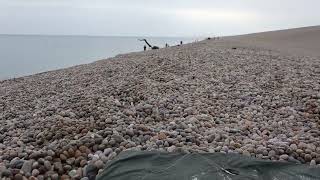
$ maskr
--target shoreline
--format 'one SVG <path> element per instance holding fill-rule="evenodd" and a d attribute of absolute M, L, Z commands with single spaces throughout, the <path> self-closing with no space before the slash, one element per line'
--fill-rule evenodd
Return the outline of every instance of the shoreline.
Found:
<path fill-rule="evenodd" d="M 66 67 L 63 67 L 55 69 L 49 70 L 45 70 L 40 72 L 28 74 L 23 75 L 15 77 L 11 77 L 5 78 L 6 77 L 1 78 L 0 76 L 0 84 L 3 81 L 13 80 L 17 79 L 24 78 L 36 75 L 47 73 L 49 73 L 53 71 L 57 71 L 66 69 L 75 67 L 77 66 L 88 65 L 96 62 L 99 61 L 109 60 L 117 57 L 118 56 L 130 54 L 135 53 L 142 53 L 146 51 L 143 51 L 132 51 L 130 52 L 120 53 L 113 56 L 102 58 L 103 59 L 94 60 L 91 62 L 80 64 L 71 65 Z M 202 41 L 199 41 L 195 42 L 189 42 L 184 44 L 184 45 L 196 43 Z M 176 47 L 179 45 L 173 45 L 175 46 L 165 47 L 160 48 L 162 49 L 174 47 Z M 151 51 L 150 49 L 147 51 Z M 161 38 L 160 36 L 159 38 Z"/>
<path fill-rule="evenodd" d="M 143 51 L 143 43 L 138 41 L 135 37 L 130 38 L 126 37 L 121 38 L 117 37 L 103 37 L 99 38 L 83 37 L 72 37 L 68 38 L 64 37 L 46 36 L 37 37 L 29 36 L 17 36 L 19 37 L 4 36 L 0 36 L 1 41 L 0 46 L 2 49 L 0 56 L 3 60 L 0 64 L 0 77 L 3 79 L 15 78 L 58 69 L 69 67 L 76 65 L 90 63 L 98 60 L 116 56 L 116 55 L 125 53 Z M 150 43 L 163 47 L 166 42 L 170 44 L 176 44 L 181 39 L 168 38 L 150 38 Z M 183 41 L 190 42 L 194 39 L 182 38 Z"/>

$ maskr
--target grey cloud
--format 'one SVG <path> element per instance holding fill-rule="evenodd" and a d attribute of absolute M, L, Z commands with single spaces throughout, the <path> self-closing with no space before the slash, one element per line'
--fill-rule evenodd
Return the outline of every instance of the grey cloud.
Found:
<path fill-rule="evenodd" d="M 105 0 L 0 0 L 0 34 L 70 34 L 74 35 L 78 34 L 89 35 L 139 35 L 162 36 L 183 36 L 206 35 L 224 35 L 237 34 L 268 30 L 303 26 L 318 25 L 320 20 L 320 13 L 317 9 L 320 4 L 317 0 L 271 0 L 267 1 L 247 0 L 230 0 L 226 1 L 208 0 L 152 0 L 121 0 L 117 1 Z"/>

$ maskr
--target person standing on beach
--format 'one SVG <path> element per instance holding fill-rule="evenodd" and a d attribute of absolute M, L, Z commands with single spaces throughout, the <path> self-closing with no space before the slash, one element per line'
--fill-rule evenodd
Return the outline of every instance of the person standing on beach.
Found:
<path fill-rule="evenodd" d="M 180 45 L 184 44 L 183 43 L 183 41 L 180 41 Z"/>
<path fill-rule="evenodd" d="M 144 45 L 144 51 L 146 51 L 146 45 Z"/>

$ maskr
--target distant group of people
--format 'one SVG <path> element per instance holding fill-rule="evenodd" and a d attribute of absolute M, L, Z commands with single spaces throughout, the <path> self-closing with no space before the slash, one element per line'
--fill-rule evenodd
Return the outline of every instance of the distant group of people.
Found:
<path fill-rule="evenodd" d="M 151 46 L 147 41 L 146 39 L 143 39 L 139 41 L 145 41 L 148 46 L 152 49 L 159 49 L 159 47 L 155 46 Z M 218 40 L 221 38 L 217 36 L 215 37 L 209 37 L 205 39 L 210 40 L 212 39 L 213 40 Z M 144 50 L 145 52 L 147 50 L 147 46 L 145 44 L 143 48 Z M 178 46 L 183 45 L 183 41 L 180 41 L 180 44 L 176 45 Z M 168 43 L 166 43 L 165 46 L 166 48 L 170 47 Z M 196 42 L 198 41 L 197 39 Z"/>
<path fill-rule="evenodd" d="M 212 37 L 214 38 L 208 37 L 207 40 L 211 40 L 211 39 L 215 40 L 219 40 L 219 39 L 218 35 L 217 37 Z"/>
<path fill-rule="evenodd" d="M 147 50 L 147 46 L 145 44 L 143 48 L 145 52 Z M 142 40 L 145 41 L 148 45 L 149 47 L 153 47 L 144 39 Z M 168 43 L 166 43 L 165 46 L 166 48 L 170 47 Z M 183 43 L 183 41 L 180 41 L 180 44 L 178 46 L 182 45 Z M 150 49 L 155 49 L 153 48 L 152 48 Z M 141 39 L 140 41 L 142 41 Z"/>

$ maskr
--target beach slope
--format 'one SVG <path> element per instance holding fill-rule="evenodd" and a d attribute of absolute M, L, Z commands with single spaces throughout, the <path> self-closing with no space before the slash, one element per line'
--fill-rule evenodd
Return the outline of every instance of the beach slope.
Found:
<path fill-rule="evenodd" d="M 278 50 L 291 54 L 299 54 L 309 56 L 320 56 L 320 45 L 319 47 L 320 39 L 320 26 L 314 26 L 310 27 L 306 27 L 286 30 L 274 31 L 259 33 L 230 37 L 230 39 L 253 45 L 254 46 L 264 46 L 271 49 Z"/>
<path fill-rule="evenodd" d="M 129 149 L 144 150 L 162 150 L 172 152 L 213 152 L 238 153 L 262 159 L 280 160 L 314 165 L 320 163 L 320 133 L 319 129 L 320 117 L 320 62 L 317 54 L 319 46 L 319 27 L 306 28 L 222 38 L 218 40 L 205 40 L 200 42 L 156 50 L 119 55 L 113 58 L 73 67 L 0 82 L 0 175 L 8 177 L 33 176 L 42 179 L 64 177 L 80 178 L 85 176 L 93 178 L 105 164 L 122 151 Z"/>

